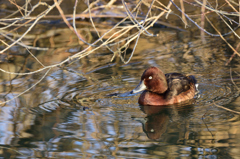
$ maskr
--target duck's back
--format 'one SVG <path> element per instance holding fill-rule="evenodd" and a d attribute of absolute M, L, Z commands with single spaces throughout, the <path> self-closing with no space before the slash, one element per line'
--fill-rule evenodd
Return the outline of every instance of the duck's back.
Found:
<path fill-rule="evenodd" d="M 167 73 L 169 74 L 165 74 L 168 85 L 168 89 L 166 93 L 167 93 L 166 98 L 169 99 L 182 93 L 187 91 L 192 87 L 194 86 L 195 88 L 195 85 L 197 82 L 194 76 L 191 75 L 189 76 L 178 73 Z"/>

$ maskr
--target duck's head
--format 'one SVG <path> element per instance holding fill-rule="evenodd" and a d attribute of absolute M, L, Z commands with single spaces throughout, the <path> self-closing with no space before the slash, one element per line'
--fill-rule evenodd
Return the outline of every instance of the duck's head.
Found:
<path fill-rule="evenodd" d="M 156 67 L 150 67 L 144 71 L 142 75 L 141 80 L 137 87 L 131 91 L 131 94 L 137 93 L 141 91 L 146 90 L 160 94 L 164 93 L 168 88 L 168 87 L 165 75 L 164 74 L 161 70 Z"/>

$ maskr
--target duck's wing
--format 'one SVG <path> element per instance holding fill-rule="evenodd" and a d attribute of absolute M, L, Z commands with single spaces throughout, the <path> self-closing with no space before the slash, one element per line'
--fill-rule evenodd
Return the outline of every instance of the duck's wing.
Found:
<path fill-rule="evenodd" d="M 196 80 L 194 76 L 192 75 L 187 76 L 179 73 L 168 73 L 170 74 L 165 74 L 167 81 L 168 85 L 168 89 L 166 93 L 166 98 L 170 99 L 171 98 L 174 96 L 176 96 L 183 92 L 188 91 L 191 87 L 191 86 L 196 84 L 197 81 Z"/>

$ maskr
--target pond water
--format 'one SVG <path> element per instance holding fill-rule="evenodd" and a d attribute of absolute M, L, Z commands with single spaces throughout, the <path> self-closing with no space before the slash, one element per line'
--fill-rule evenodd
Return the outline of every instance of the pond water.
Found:
<path fill-rule="evenodd" d="M 113 54 L 105 50 L 101 50 L 65 66 L 52 69 L 39 83 L 38 82 L 44 75 L 46 71 L 31 75 L 19 76 L 1 73 L 1 101 L 9 100 L 36 84 L 38 84 L 25 93 L 4 105 L 0 110 L 0 142 L 1 146 L 0 157 L 5 158 L 240 158 L 240 116 L 228 111 L 219 106 L 240 112 L 240 99 L 238 89 L 240 89 L 240 69 L 239 58 L 235 57 L 229 65 L 225 65 L 232 53 L 222 41 L 216 38 L 207 38 L 207 44 L 202 44 L 201 39 L 188 37 L 187 33 L 166 29 L 159 29 L 159 37 L 149 38 L 143 36 L 139 41 L 138 46 L 129 64 L 123 64 L 118 56 L 111 62 Z M 137 103 L 139 94 L 129 96 L 125 94 L 136 87 L 144 70 L 151 66 L 156 66 L 166 73 L 175 72 L 194 75 L 199 83 L 199 93 L 195 99 L 189 103 L 161 107 L 141 106 Z M 62 53 L 50 52 L 46 55 L 43 51 L 33 52 L 40 61 L 46 66 L 63 60 L 79 50 L 77 42 L 70 46 L 63 45 L 72 37 L 66 30 L 58 33 L 53 39 L 55 47 Z M 1 64 L 1 68 L 17 73 L 20 69 L 33 71 L 42 67 L 31 57 L 26 58 L 18 55 L 12 62 Z"/>

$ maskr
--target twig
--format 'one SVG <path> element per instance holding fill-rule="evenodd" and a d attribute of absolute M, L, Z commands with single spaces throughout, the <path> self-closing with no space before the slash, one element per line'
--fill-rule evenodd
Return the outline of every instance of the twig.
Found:
<path fill-rule="evenodd" d="M 43 62 L 40 62 L 38 58 L 34 55 L 33 54 L 30 50 L 26 48 L 30 55 L 41 65 L 43 66 L 41 67 L 46 67 L 41 63 Z"/>
<path fill-rule="evenodd" d="M 75 32 L 77 32 L 76 23 L 76 10 L 78 2 L 78 0 L 75 0 L 75 3 L 73 13 L 73 27 Z M 93 47 L 98 45 L 93 45 L 85 41 L 85 40 L 78 36 L 79 40 L 80 40 L 84 43 L 90 46 L 94 46 Z"/>
<path fill-rule="evenodd" d="M 226 63 L 225 65 L 228 65 L 232 60 L 236 53 L 237 52 L 234 52 Z M 236 48 L 237 51 L 240 46 L 240 44 L 239 42 Z"/>
<path fill-rule="evenodd" d="M 63 11 L 62 10 L 58 2 L 56 1 L 58 0 L 54 0 L 55 3 L 58 10 L 61 15 L 63 20 L 64 20 L 65 23 L 70 29 L 71 30 L 77 35 L 79 39 L 83 39 L 83 38 L 70 24 L 66 18 Z"/>
<path fill-rule="evenodd" d="M 129 17 L 134 24 L 136 24 L 137 23 L 140 27 L 142 29 L 147 33 L 147 35 L 151 36 L 155 36 L 154 35 L 150 33 L 146 30 L 145 29 L 143 26 L 146 20 L 147 15 L 148 17 L 149 11 L 151 8 L 149 8 L 148 12 L 144 19 L 143 25 L 140 24 L 135 18 L 130 11 L 126 5 L 126 1 L 125 3 L 124 0 L 122 0 L 123 5 L 125 9 L 126 10 Z M 152 0 L 152 2 L 150 6 L 151 7 L 154 2 L 154 0 Z"/>
<path fill-rule="evenodd" d="M 218 105 L 214 102 L 213 102 L 215 106 L 216 106 L 223 109 L 236 114 L 240 114 L 240 112 L 229 109 L 222 106 Z"/>
<path fill-rule="evenodd" d="M 18 10 L 16 11 L 11 14 L 6 16 L 5 18 L 7 19 L 12 16 L 18 13 L 20 11 Z M 23 8 L 27 5 L 25 4 L 21 7 Z"/>
<path fill-rule="evenodd" d="M 202 116 L 203 123 L 205 124 L 205 125 L 207 129 L 210 133 L 213 138 L 214 136 L 210 130 L 209 129 Z"/>
<path fill-rule="evenodd" d="M 7 50 L 21 40 L 37 23 L 40 19 L 48 13 L 55 7 L 55 3 L 46 10 L 41 14 L 43 15 L 38 16 L 34 22 L 33 23 L 23 35 L 18 39 L 14 42 L 4 49 L 0 51 L 0 55 L 1 54 Z"/>
<path fill-rule="evenodd" d="M 41 79 L 33 85 L 27 89 L 16 96 L 11 99 L 8 100 L 0 103 L 0 105 L 2 105 L 15 99 L 19 97 L 33 88 L 38 84 L 44 79 L 51 69 L 52 68 L 48 69 Z"/>
<path fill-rule="evenodd" d="M 0 146 L 0 148 L 10 150 L 18 153 L 23 156 L 27 157 L 31 157 L 32 156 L 25 155 L 19 151 L 15 150 L 15 149 L 2 146 Z"/>
<path fill-rule="evenodd" d="M 238 12 L 234 13 L 235 12 L 230 12 L 230 13 L 226 11 L 218 10 L 217 10 L 206 5 L 203 6 L 209 10 L 214 11 L 216 13 L 218 13 L 224 15 L 237 16 L 239 17 L 240 16 Z M 202 6 L 203 4 L 197 0 L 194 1 L 196 2 Z"/>
<path fill-rule="evenodd" d="M 237 89 L 239 93 L 240 91 L 240 90 L 236 84 L 233 80 L 232 75 L 232 68 L 230 66 L 230 77 L 232 82 L 235 86 Z"/>
<path fill-rule="evenodd" d="M 170 1 L 179 11 L 185 15 L 187 19 L 188 19 L 194 24 L 201 30 L 208 34 L 209 35 L 215 37 L 224 36 L 229 34 L 233 32 L 231 30 L 231 32 L 220 35 L 218 34 L 213 34 L 207 31 L 200 26 L 186 14 L 182 12 L 180 8 L 172 1 L 174 0 L 170 0 Z"/>
<path fill-rule="evenodd" d="M 146 30 L 143 26 L 138 23 L 134 17 L 128 9 L 124 1 L 125 0 L 122 0 L 123 5 L 124 3 L 125 9 L 126 9 L 129 16 L 130 17 L 132 17 L 135 21 L 141 28 L 141 29 L 138 34 L 136 40 L 136 41 L 130 56 L 126 62 L 123 57 L 120 55 L 121 60 L 126 64 L 130 61 L 133 56 L 134 53 L 137 45 L 138 43 L 138 41 L 142 32 L 142 30 L 143 30 L 148 33 L 149 33 L 150 36 L 154 36 L 153 35 L 146 31 Z M 147 17 L 150 12 L 152 4 L 154 3 L 154 0 L 152 0 L 152 2 L 145 18 L 143 22 L 143 25 L 145 24 L 146 20 Z M 129 43 L 128 41 L 127 45 Z"/>
<path fill-rule="evenodd" d="M 10 24 L 5 27 L 0 28 L 0 30 L 3 30 L 8 28 L 19 22 L 23 20 L 30 19 L 30 20 L 29 22 L 37 18 L 33 17 L 30 17 L 30 15 L 38 6 L 43 5 L 47 6 L 47 7 L 52 9 L 52 8 L 56 7 L 54 6 L 52 7 L 47 4 L 48 3 L 42 2 L 40 2 L 38 3 L 32 7 L 31 11 L 29 11 L 29 12 L 25 17 L 17 18 L 13 18 L 15 21 L 11 24 Z M 2 21 L 11 20 L 13 19 L 8 19 L 8 18 L 6 19 L 1 19 Z M 37 16 L 41 16 L 41 14 L 42 14 L 47 15 L 47 13 L 45 14 L 44 13 L 43 11 L 40 15 Z"/>
<path fill-rule="evenodd" d="M 45 50 L 45 51 L 49 49 L 50 48 L 42 48 L 38 47 L 28 46 L 20 42 L 17 42 L 17 44 L 28 49 L 41 50 Z M 13 42 L 15 41 L 15 40 L 9 37 L 9 36 L 2 33 L 0 33 L 0 35 L 1 35 L 10 40 Z M 7 44 L 7 46 L 8 46 L 8 45 Z"/>
<path fill-rule="evenodd" d="M 206 0 L 203 0 L 203 4 L 201 8 L 201 14 L 202 12 L 201 17 L 201 27 L 204 28 L 205 20 L 204 16 L 205 18 L 205 9 L 204 5 L 206 5 Z M 204 31 L 202 29 L 201 31 L 201 39 L 203 44 L 206 44 L 206 40 L 204 35 Z"/>
<path fill-rule="evenodd" d="M 96 28 L 91 15 L 91 11 L 89 5 L 89 0 L 87 0 L 87 5 L 89 10 L 88 10 L 90 18 L 90 21 L 94 29 L 98 36 L 99 38 L 100 36 L 100 35 Z M 114 51 L 112 49 L 107 46 L 106 46 L 113 54 Z M 103 42 L 102 38 L 101 41 L 102 42 Z"/>
<path fill-rule="evenodd" d="M 212 26 L 222 39 L 223 40 L 224 40 L 231 49 L 239 56 L 240 56 L 240 54 L 231 46 L 232 45 L 227 42 L 227 41 L 216 28 L 206 16 L 205 18 L 207 19 L 211 26 Z"/>
<path fill-rule="evenodd" d="M 22 16 L 24 15 L 21 10 L 22 10 L 24 9 L 11 0 L 8 1 L 17 7 L 19 11 Z"/>
<path fill-rule="evenodd" d="M 182 18 L 185 25 L 185 28 L 188 26 L 186 18 L 184 14 L 183 13 L 185 13 L 185 8 L 184 7 L 183 0 L 180 0 L 180 3 L 182 10 Z"/>

